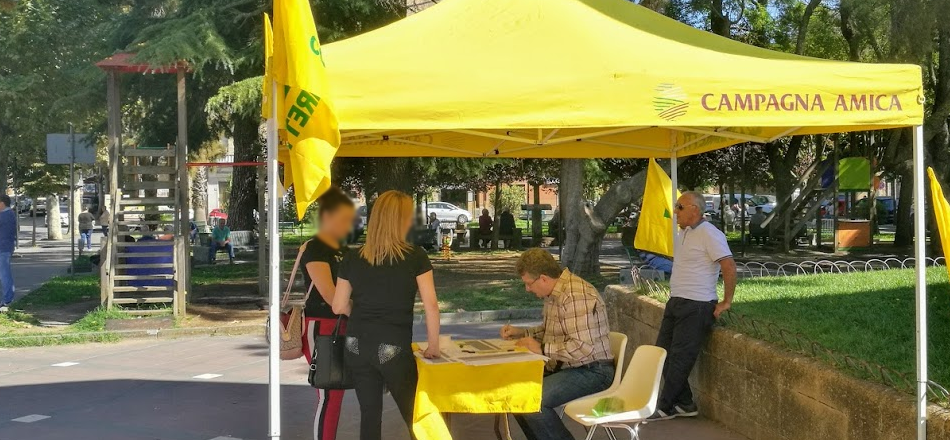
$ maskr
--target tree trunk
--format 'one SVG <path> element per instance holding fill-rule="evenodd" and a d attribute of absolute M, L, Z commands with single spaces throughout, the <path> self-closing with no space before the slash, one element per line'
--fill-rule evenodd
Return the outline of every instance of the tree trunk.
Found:
<path fill-rule="evenodd" d="M 562 196 L 561 210 L 565 235 L 561 257 L 561 265 L 569 269 L 574 273 L 582 276 L 599 274 L 599 252 L 605 228 L 602 222 L 598 222 L 600 227 L 598 232 L 593 214 L 585 204 L 584 194 L 585 172 L 585 161 L 581 159 L 565 159 L 561 161 L 560 182 L 560 189 Z"/>
<path fill-rule="evenodd" d="M 710 10 L 710 18 L 711 32 L 718 35 L 728 38 L 731 36 L 731 24 L 729 19 L 725 15 L 723 7 L 723 0 L 712 0 L 712 4 Z"/>
<path fill-rule="evenodd" d="M 810 20 L 815 10 L 822 0 L 810 0 L 806 6 L 801 20 L 799 24 L 795 53 L 801 55 L 804 51 L 804 45 Z"/>
<path fill-rule="evenodd" d="M 206 223 L 208 211 L 208 175 L 209 171 L 207 167 L 197 167 L 192 180 L 191 197 L 191 202 L 194 212 L 194 221 L 201 223 Z M 254 170 L 256 175 L 256 170 Z"/>
<path fill-rule="evenodd" d="M 501 183 L 502 182 L 496 181 L 494 186 L 493 212 L 494 210 L 493 221 L 493 228 L 491 246 L 492 250 L 498 250 L 498 243 L 500 236 L 500 212 Z"/>
<path fill-rule="evenodd" d="M 659 13 L 663 13 L 666 9 L 670 2 L 670 0 L 641 0 L 640 5 L 647 8 Z"/>
<path fill-rule="evenodd" d="M 59 197 L 56 193 L 48 196 L 46 204 L 47 211 L 46 220 L 47 218 L 48 239 L 53 240 L 59 240 L 63 239 L 62 229 L 60 225 L 61 219 L 59 208 Z"/>
<path fill-rule="evenodd" d="M 913 205 L 913 170 L 903 166 L 900 176 L 900 186 L 897 210 L 895 216 L 895 238 L 894 242 L 895 246 L 909 246 L 913 244 L 914 236 L 913 219 L 911 212 Z"/>
<path fill-rule="evenodd" d="M 375 188 L 378 196 L 388 190 L 397 190 L 409 194 L 413 194 L 414 190 L 414 176 L 412 172 L 412 165 L 411 158 L 377 158 L 375 165 L 377 178 Z"/>
<path fill-rule="evenodd" d="M 233 171 L 230 193 L 228 201 L 228 220 L 231 230 L 254 230 L 253 212 L 258 205 L 257 172 L 253 167 L 235 167 Z M 256 122 L 240 121 L 235 124 L 234 134 L 235 161 L 239 162 L 252 161 L 260 161 L 263 151 L 263 147 Z"/>
<path fill-rule="evenodd" d="M 531 213 L 532 217 L 532 246 L 541 246 L 543 233 L 542 222 L 543 224 L 542 212 L 540 208 L 540 184 L 535 184 L 533 187 L 533 202 L 534 208 Z"/>
<path fill-rule="evenodd" d="M 0 194 L 6 194 L 8 188 L 9 168 L 9 154 L 0 154 Z M 17 179 L 14 177 L 14 182 Z"/>
<path fill-rule="evenodd" d="M 78 215 L 82 212 L 86 210 L 82 198 L 83 190 L 81 174 L 80 170 L 76 170 L 76 181 L 72 183 L 73 196 L 72 215 L 69 221 L 69 231 L 75 230 L 75 236 L 79 237 L 80 232 L 78 229 Z M 70 231 L 70 237 L 72 235 Z"/>
<path fill-rule="evenodd" d="M 576 159 L 566 159 L 561 161 L 561 169 L 559 190 L 560 198 L 560 211 L 563 217 L 562 224 L 566 232 L 566 237 L 561 256 L 561 265 L 580 275 L 597 275 L 600 269 L 599 260 L 600 250 L 609 220 L 614 218 L 626 207 L 635 200 L 643 196 L 646 180 L 646 170 L 642 170 L 629 178 L 613 185 L 604 193 L 595 207 L 587 207 L 583 196 L 585 175 L 584 170 L 584 160 Z M 662 166 L 669 173 L 669 162 Z"/>

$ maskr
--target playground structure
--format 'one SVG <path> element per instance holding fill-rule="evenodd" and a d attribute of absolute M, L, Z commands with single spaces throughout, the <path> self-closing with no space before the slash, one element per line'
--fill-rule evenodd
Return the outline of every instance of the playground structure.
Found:
<path fill-rule="evenodd" d="M 101 303 L 104 307 L 135 314 L 164 313 L 166 307 L 149 307 L 150 305 L 171 306 L 176 316 L 183 316 L 186 311 L 186 298 L 190 286 L 189 199 L 190 181 L 186 161 L 188 156 L 186 98 L 186 64 L 159 67 L 132 62 L 133 54 L 117 54 L 96 64 L 107 73 L 108 137 L 108 157 L 109 165 L 107 209 L 112 213 L 111 232 L 104 246 L 100 274 Z M 177 117 L 178 131 L 176 145 L 158 149 L 124 147 L 122 140 L 122 130 L 120 76 L 124 73 L 155 74 L 176 74 L 178 112 Z M 171 226 L 171 230 L 164 233 L 173 235 L 170 240 L 148 239 L 163 225 Z M 139 240 L 132 242 L 126 238 L 139 236 Z"/>

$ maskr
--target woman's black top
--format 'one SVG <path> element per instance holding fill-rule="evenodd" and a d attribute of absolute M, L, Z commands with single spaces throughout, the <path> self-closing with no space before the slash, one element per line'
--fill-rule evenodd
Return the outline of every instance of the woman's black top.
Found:
<path fill-rule="evenodd" d="M 303 272 L 305 285 L 308 290 L 312 280 L 306 268 L 307 263 L 318 262 L 327 263 L 330 268 L 333 284 L 336 285 L 339 269 L 346 253 L 346 247 L 333 248 L 317 237 L 308 242 L 301 258 L 300 268 Z M 306 303 L 304 313 L 306 317 L 317 318 L 335 318 L 338 316 L 333 313 L 331 305 L 325 301 L 314 285 Z"/>
<path fill-rule="evenodd" d="M 353 307 L 347 326 L 347 334 L 358 337 L 370 334 L 376 337 L 387 337 L 376 330 L 396 327 L 398 330 L 391 335 L 393 342 L 401 341 L 407 337 L 411 338 L 415 300 L 418 289 L 416 277 L 432 270 L 432 266 L 424 249 L 415 245 L 403 259 L 374 267 L 357 252 L 351 252 L 345 257 L 338 278 L 348 280 L 352 286 L 352 295 Z"/>

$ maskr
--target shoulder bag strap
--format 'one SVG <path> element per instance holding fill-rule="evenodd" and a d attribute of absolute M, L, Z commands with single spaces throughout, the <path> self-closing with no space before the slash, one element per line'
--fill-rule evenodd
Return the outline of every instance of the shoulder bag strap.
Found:
<path fill-rule="evenodd" d="M 295 282 L 295 280 L 303 253 L 311 240 L 309 240 L 300 246 L 294 265 L 292 269 L 289 281 L 285 290 L 284 296 L 281 301 L 281 308 L 285 308 L 289 300 L 289 296 Z M 306 295 L 309 296 L 310 289 L 309 288 Z M 305 299 L 306 302 L 306 296 Z"/>

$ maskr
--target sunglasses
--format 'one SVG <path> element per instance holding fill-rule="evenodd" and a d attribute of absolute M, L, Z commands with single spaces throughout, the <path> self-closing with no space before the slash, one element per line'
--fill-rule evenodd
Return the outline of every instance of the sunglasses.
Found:
<path fill-rule="evenodd" d="M 689 206 L 697 206 L 695 205 L 686 205 L 678 203 L 674 206 L 676 210 L 680 211 L 685 210 L 686 207 Z"/>

